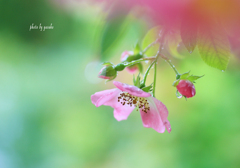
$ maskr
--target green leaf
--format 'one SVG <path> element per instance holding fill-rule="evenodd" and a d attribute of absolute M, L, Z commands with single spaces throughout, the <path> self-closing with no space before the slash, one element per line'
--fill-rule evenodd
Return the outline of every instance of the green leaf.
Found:
<path fill-rule="evenodd" d="M 208 64 L 210 66 L 217 68 L 221 70 L 226 70 L 229 61 L 230 55 L 230 46 L 228 40 L 228 38 L 225 32 L 221 26 L 215 26 L 210 25 L 199 28 L 198 46 L 199 52 L 204 62 Z"/>
<path fill-rule="evenodd" d="M 140 54 L 139 53 L 141 50 L 141 48 L 139 44 L 140 43 L 136 43 L 136 45 L 134 47 L 134 55 Z"/>
<path fill-rule="evenodd" d="M 181 28 L 180 32 L 182 41 L 185 47 L 186 47 L 190 54 L 193 52 L 196 46 L 197 42 L 197 33 L 198 27 L 197 29 L 197 24 L 195 23 L 196 21 L 189 19 L 185 19 L 187 20 L 183 20 L 181 24 Z"/>
<path fill-rule="evenodd" d="M 192 75 L 190 76 L 186 79 L 192 82 L 193 82 L 198 79 L 203 77 L 205 75 L 200 76 L 196 76 Z"/>
<path fill-rule="evenodd" d="M 111 51 L 114 50 L 114 46 L 115 48 L 123 37 L 123 35 L 126 31 L 129 23 L 128 19 L 126 19 L 126 15 L 121 15 L 116 18 L 113 18 L 106 23 L 104 28 L 103 30 L 103 34 L 101 40 L 101 60 L 107 60 L 109 59 L 111 55 Z"/>
<path fill-rule="evenodd" d="M 156 41 L 159 37 L 159 34 L 161 30 L 161 28 L 162 27 L 158 26 L 156 27 L 155 27 L 149 30 L 143 39 L 142 44 L 142 48 L 143 50 L 147 47 L 152 43 Z M 148 56 L 155 56 L 158 50 L 159 50 L 159 45 L 161 44 L 157 43 L 154 45 L 145 52 L 144 54 Z"/>

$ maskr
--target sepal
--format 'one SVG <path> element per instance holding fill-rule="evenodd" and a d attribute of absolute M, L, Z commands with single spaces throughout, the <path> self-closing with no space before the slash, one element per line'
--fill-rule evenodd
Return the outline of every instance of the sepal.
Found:
<path fill-rule="evenodd" d="M 115 65 L 113 63 L 106 61 L 107 62 L 103 62 L 102 65 L 106 66 Z"/>
<path fill-rule="evenodd" d="M 134 86 L 135 86 L 139 88 L 140 88 L 140 81 L 141 83 L 140 78 L 141 80 L 140 75 L 139 73 L 138 75 L 135 80 L 135 76 L 133 76 L 133 82 Z"/>
<path fill-rule="evenodd" d="M 205 75 L 200 76 L 196 76 L 192 75 L 188 77 L 188 80 L 194 83 L 195 83 L 195 79 L 196 80 L 203 77 Z"/>
<path fill-rule="evenodd" d="M 182 74 L 177 74 L 176 77 L 176 81 L 173 82 L 172 86 L 176 87 L 178 84 L 180 80 L 188 80 L 193 83 L 195 83 L 195 79 L 196 80 L 203 77 L 204 75 L 201 76 L 189 75 L 190 74 L 190 70 L 189 72 L 186 72 Z"/>
<path fill-rule="evenodd" d="M 152 86 L 153 88 L 152 84 L 148 86 L 146 86 L 142 88 L 141 89 L 146 92 L 152 91 Z"/>
<path fill-rule="evenodd" d="M 187 79 L 188 79 L 190 71 L 188 72 L 186 72 L 182 74 L 180 74 L 180 79 L 184 80 Z"/>

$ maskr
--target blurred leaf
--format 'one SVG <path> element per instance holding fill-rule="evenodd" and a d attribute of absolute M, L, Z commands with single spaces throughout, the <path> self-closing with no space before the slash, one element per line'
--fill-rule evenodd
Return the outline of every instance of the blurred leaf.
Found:
<path fill-rule="evenodd" d="M 240 47 L 239 49 L 240 44 L 240 40 L 238 38 L 230 37 L 231 36 L 228 37 L 229 41 L 231 50 L 233 54 L 239 58 L 240 58 Z"/>
<path fill-rule="evenodd" d="M 196 46 L 197 42 L 197 26 L 194 21 L 186 19 L 182 21 L 181 28 L 180 32 L 182 41 L 185 46 L 189 52 L 191 54 L 194 50 Z"/>
<path fill-rule="evenodd" d="M 136 43 L 135 47 L 134 48 L 134 55 L 136 55 L 141 51 L 141 47 L 140 47 L 139 43 Z"/>
<path fill-rule="evenodd" d="M 155 27 L 149 30 L 143 39 L 142 44 L 142 48 L 143 50 L 147 47 L 152 43 L 156 41 L 157 39 L 158 37 L 159 39 L 159 34 L 161 30 L 161 28 L 162 27 L 158 26 L 156 27 Z M 154 45 L 145 52 L 144 54 L 148 56 L 152 56 L 156 55 L 156 54 L 159 49 L 159 45 L 161 44 L 157 43 Z"/>
<path fill-rule="evenodd" d="M 116 18 L 111 18 L 106 24 L 103 30 L 103 35 L 101 41 L 101 60 L 107 60 L 110 56 L 111 58 L 111 54 L 110 52 L 116 47 L 119 42 L 123 37 L 123 35 L 125 32 L 127 28 L 129 22 L 126 18 L 126 15 L 121 15 Z"/>
<path fill-rule="evenodd" d="M 184 55 L 180 54 L 178 51 L 179 45 L 180 47 L 180 43 L 182 40 L 180 34 L 180 32 L 173 30 L 175 31 L 170 31 L 167 36 L 168 51 L 171 55 L 172 56 L 178 58 L 184 58 Z"/>
<path fill-rule="evenodd" d="M 220 26 L 216 27 L 210 26 L 204 26 L 206 27 L 202 27 L 199 29 L 198 46 L 199 52 L 204 62 L 208 64 L 210 66 L 217 68 L 221 70 L 226 70 L 229 61 L 230 55 L 230 47 L 227 36 L 222 27 Z"/>

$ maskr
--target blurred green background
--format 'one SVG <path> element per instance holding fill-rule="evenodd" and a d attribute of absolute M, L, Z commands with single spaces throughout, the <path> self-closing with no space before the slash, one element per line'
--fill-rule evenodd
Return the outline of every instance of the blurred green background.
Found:
<path fill-rule="evenodd" d="M 104 19 L 107 14 L 100 9 L 99 5 L 94 3 L 87 4 L 82 2 L 48 1 L 10 0 L 12 1 L 0 1 L 0 151 L 0 168 L 141 168 L 145 167 L 152 168 L 233 167 L 240 167 L 240 104 L 239 100 L 240 92 L 240 74 L 239 59 L 232 56 L 227 71 L 223 72 L 208 66 L 202 61 L 197 51 L 182 60 L 172 58 L 173 62 L 181 73 L 191 70 L 194 75 L 206 75 L 195 84 L 197 93 L 195 97 L 187 100 L 175 98 L 175 89 L 171 86 L 175 76 L 171 68 L 162 60 L 158 64 L 157 86 L 156 97 L 166 105 L 169 111 L 169 120 L 172 126 L 172 133 L 159 134 L 152 129 L 143 128 L 139 112 L 134 111 L 127 120 L 119 122 L 114 119 L 112 107 L 102 106 L 97 108 L 91 103 L 90 96 L 98 91 L 113 88 L 112 82 L 107 83 L 96 76 L 101 68 L 101 41 L 106 27 Z M 143 21 L 130 16 L 127 25 L 118 37 L 118 44 L 112 46 L 107 59 L 115 64 L 119 62 L 121 53 L 126 50 L 131 50 L 134 43 L 143 36 L 152 25 Z M 49 26 L 52 22 L 54 29 L 45 31 L 35 30 L 28 31 L 31 23 Z M 115 80 L 132 84 L 132 76 L 125 71 L 119 74 Z M 152 72 L 148 77 L 151 84 Z M 114 22 L 113 31 L 118 26 Z"/>

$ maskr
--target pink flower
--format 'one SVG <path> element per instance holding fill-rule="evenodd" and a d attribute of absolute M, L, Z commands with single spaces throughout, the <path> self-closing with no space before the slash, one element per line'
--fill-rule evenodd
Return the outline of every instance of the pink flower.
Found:
<path fill-rule="evenodd" d="M 128 57 L 134 55 L 134 52 L 132 51 L 124 51 L 121 56 L 121 61 L 126 61 Z M 137 73 L 138 67 L 136 63 L 135 65 L 129 66 L 131 67 L 126 67 L 126 69 L 129 73 L 134 74 L 136 71 Z"/>
<path fill-rule="evenodd" d="M 155 129 L 157 132 L 161 133 L 165 132 L 165 127 L 170 134 L 171 130 L 171 125 L 167 119 L 168 115 L 168 111 L 166 107 L 162 102 L 151 96 L 151 94 L 143 91 L 135 86 L 130 85 L 115 81 L 112 83 L 118 88 L 97 92 L 91 96 L 91 100 L 93 104 L 97 107 L 103 105 L 110 106 L 114 108 L 114 115 L 115 119 L 119 121 L 127 119 L 130 114 L 136 107 L 139 108 L 140 113 L 144 127 L 151 128 Z"/>

